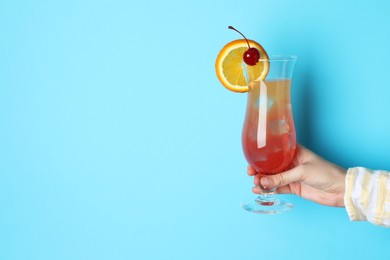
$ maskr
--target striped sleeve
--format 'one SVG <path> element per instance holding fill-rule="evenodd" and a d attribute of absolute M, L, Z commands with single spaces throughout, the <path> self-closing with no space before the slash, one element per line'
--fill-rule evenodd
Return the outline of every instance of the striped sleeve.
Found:
<path fill-rule="evenodd" d="M 371 170 L 361 167 L 349 168 L 346 177 L 346 187 L 344 199 L 347 212 L 351 221 L 368 221 L 377 225 L 390 227 L 390 172 L 379 170 Z"/>

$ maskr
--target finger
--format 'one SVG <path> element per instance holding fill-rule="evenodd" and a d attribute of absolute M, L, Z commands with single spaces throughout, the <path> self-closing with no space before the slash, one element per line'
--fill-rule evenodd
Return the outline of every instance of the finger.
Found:
<path fill-rule="evenodd" d="M 252 188 L 252 192 L 258 194 L 262 193 L 261 192 L 260 188 L 257 186 L 256 186 Z"/>
<path fill-rule="evenodd" d="M 252 166 L 248 165 L 247 170 L 247 172 L 249 176 L 253 176 L 257 174 L 256 170 L 252 167 Z"/>
<path fill-rule="evenodd" d="M 271 188 L 285 186 L 289 184 L 294 182 L 298 182 L 302 180 L 302 174 L 301 167 L 299 166 L 290 170 L 283 172 L 279 174 L 272 175 L 268 175 L 261 178 L 261 185 L 264 187 Z"/>
<path fill-rule="evenodd" d="M 258 174 L 254 176 L 254 185 L 259 186 L 260 184 L 260 182 L 261 176 Z"/>
<path fill-rule="evenodd" d="M 275 192 L 275 193 L 280 194 L 291 194 L 293 193 L 289 185 L 285 186 L 283 186 L 276 189 Z"/>

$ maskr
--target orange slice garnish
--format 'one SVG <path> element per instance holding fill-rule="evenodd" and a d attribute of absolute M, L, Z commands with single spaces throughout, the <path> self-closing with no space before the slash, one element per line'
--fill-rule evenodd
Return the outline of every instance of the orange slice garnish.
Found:
<path fill-rule="evenodd" d="M 246 50 L 248 50 L 248 45 L 245 39 L 239 39 L 231 42 L 224 46 L 219 53 L 216 60 L 215 67 L 217 76 L 222 85 L 228 89 L 235 92 L 247 92 L 249 89 L 245 76 L 243 65 L 243 55 Z M 268 55 L 262 46 L 258 43 L 252 40 L 248 40 L 251 48 L 256 48 L 260 53 L 260 60 L 266 60 L 264 61 L 259 61 L 256 65 L 252 66 L 246 65 L 248 73 L 249 81 L 258 80 L 264 80 L 269 70 Z"/>

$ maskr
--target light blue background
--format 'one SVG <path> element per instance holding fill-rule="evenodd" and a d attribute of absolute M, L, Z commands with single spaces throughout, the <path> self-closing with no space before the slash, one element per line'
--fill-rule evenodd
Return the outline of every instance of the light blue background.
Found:
<path fill-rule="evenodd" d="M 251 197 L 252 180 L 246 176 L 246 163 L 242 155 L 240 139 L 246 96 L 226 91 L 216 79 L 214 68 L 215 58 L 222 45 L 240 36 L 226 28 L 231 24 L 262 44 L 270 54 L 295 54 L 300 57 L 294 77 L 292 99 L 299 141 L 326 158 L 345 167 L 358 166 L 390 170 L 390 85 L 389 81 L 390 5 L 388 1 L 290 0 L 195 1 L 169 0 L 34 1 L 0 0 L 0 259 L 316 259 L 389 259 L 390 230 L 367 223 L 351 223 L 344 209 L 321 206 L 293 196 L 288 196 L 297 206 L 292 212 L 275 216 L 260 216 L 247 213 L 239 208 L 240 201 Z"/>

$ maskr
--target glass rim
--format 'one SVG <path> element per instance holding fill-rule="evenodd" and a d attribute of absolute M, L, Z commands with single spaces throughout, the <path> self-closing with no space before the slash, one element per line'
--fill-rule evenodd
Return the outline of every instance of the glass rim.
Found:
<path fill-rule="evenodd" d="M 295 61 L 299 58 L 298 57 L 297 55 L 281 55 L 277 54 L 275 55 L 269 55 L 269 58 L 267 59 L 259 59 L 258 61 L 262 62 L 279 61 Z"/>

